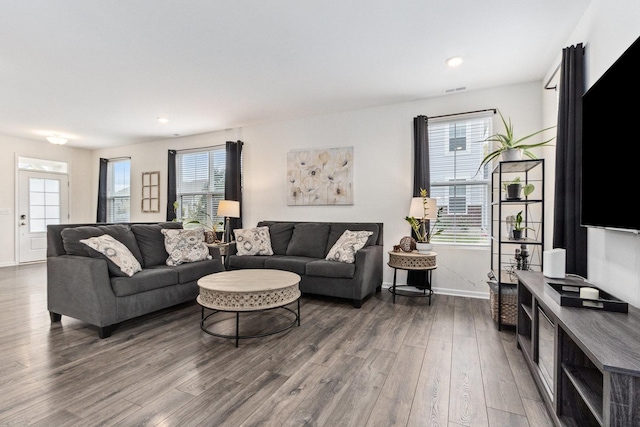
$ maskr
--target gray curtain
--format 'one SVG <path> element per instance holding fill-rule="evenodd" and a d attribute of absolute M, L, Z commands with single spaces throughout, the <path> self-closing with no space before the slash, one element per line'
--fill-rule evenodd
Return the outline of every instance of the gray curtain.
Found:
<path fill-rule="evenodd" d="M 107 179 L 108 163 L 108 159 L 104 158 L 99 158 L 99 180 L 98 189 L 97 212 L 96 223 L 105 223 L 107 220 Z"/>
<path fill-rule="evenodd" d="M 413 124 L 414 126 L 414 172 L 413 197 L 419 197 L 421 188 L 425 188 L 430 196 L 430 179 L 429 156 L 428 123 L 428 117 L 420 115 L 414 118 Z M 426 281 L 426 271 L 409 271 L 407 275 L 407 284 L 414 285 L 418 285 Z M 408 211 L 404 215 L 408 214 L 409 205 L 404 208 Z M 412 230 L 412 235 L 415 239 L 415 234 Z"/>
<path fill-rule="evenodd" d="M 240 202 L 240 218 L 230 218 L 230 231 L 236 229 L 242 228 L 242 151 L 243 141 L 228 141 L 226 144 L 226 161 L 225 184 L 225 200 L 232 200 Z"/>
<path fill-rule="evenodd" d="M 584 46 L 580 44 L 563 49 L 561 68 L 558 121 L 556 144 L 554 221 L 553 226 L 553 247 L 566 249 L 566 272 L 576 274 L 587 278 L 587 229 L 580 226 L 580 207 L 582 155 L 582 96 L 585 92 L 584 73 Z"/>

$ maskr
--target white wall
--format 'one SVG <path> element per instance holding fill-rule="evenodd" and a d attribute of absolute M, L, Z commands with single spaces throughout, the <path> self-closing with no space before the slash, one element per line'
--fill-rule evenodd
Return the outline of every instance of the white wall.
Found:
<path fill-rule="evenodd" d="M 3 154 L 0 159 L 0 209 L 7 210 L 9 215 L 0 215 L 0 233 L 2 237 L 2 245 L 0 245 L 0 267 L 17 264 L 16 246 L 17 224 L 16 203 L 17 199 L 16 190 L 17 166 L 16 161 L 18 156 L 67 162 L 69 165 L 70 205 L 69 209 L 71 222 L 86 222 L 95 221 L 95 210 L 88 201 L 90 197 L 94 197 L 89 177 L 93 174 L 90 151 L 66 146 L 56 146 L 45 141 L 41 142 L 10 137 L 0 135 L 0 150 Z"/>
<path fill-rule="evenodd" d="M 640 35 L 638 23 L 640 19 L 640 3 L 636 0 L 593 0 L 588 9 L 568 41 L 567 46 L 582 42 L 585 46 L 586 70 L 586 88 L 590 87 Z M 588 279 L 599 287 L 637 307 L 640 307 L 640 235 L 625 232 L 588 229 Z M 632 102 L 628 108 L 635 108 L 640 115 L 637 105 Z M 629 205 L 632 213 L 636 209 Z"/>
<path fill-rule="evenodd" d="M 182 149 L 223 144 L 226 140 L 244 140 L 244 226 L 254 226 L 259 220 L 352 221 L 383 222 L 386 252 L 411 230 L 404 220 L 412 197 L 413 118 L 418 115 L 434 116 L 496 107 L 512 119 L 517 132 L 524 135 L 540 129 L 542 125 L 540 81 L 480 91 L 472 91 L 431 99 L 374 108 L 245 127 L 240 129 L 95 151 L 91 162 L 97 166 L 99 157 L 131 156 L 133 221 L 155 221 L 165 219 L 165 209 L 159 214 L 140 214 L 140 178 L 142 171 L 161 171 L 161 194 L 166 196 L 166 153 L 169 148 Z M 289 150 L 354 146 L 354 206 L 286 206 L 286 157 Z M 490 267 L 489 249 L 438 245 L 435 249 L 438 254 L 438 269 L 434 275 L 434 287 L 439 292 L 483 297 L 487 297 L 486 275 Z M 385 266 L 384 281 L 390 283 L 393 277 L 393 270 Z M 398 272 L 398 281 L 404 283 L 407 274 Z M 97 189 L 97 168 L 93 173 L 93 187 Z M 496 127 L 500 121 L 496 115 Z"/>

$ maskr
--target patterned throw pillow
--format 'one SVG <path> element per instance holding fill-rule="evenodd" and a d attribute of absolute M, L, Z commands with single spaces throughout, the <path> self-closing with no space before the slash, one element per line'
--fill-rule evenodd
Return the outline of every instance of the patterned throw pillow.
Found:
<path fill-rule="evenodd" d="M 344 232 L 330 250 L 325 259 L 332 261 L 336 261 L 346 263 L 355 263 L 355 255 L 357 251 L 364 247 L 368 239 L 374 232 L 368 231 L 355 231 L 345 230 Z"/>
<path fill-rule="evenodd" d="M 125 275 L 130 277 L 137 272 L 142 270 L 140 263 L 126 246 L 108 234 L 81 240 L 78 241 L 91 248 L 90 255 L 95 257 L 99 257 L 107 260 L 108 268 L 112 275 L 121 276 Z"/>
<path fill-rule="evenodd" d="M 236 241 L 237 255 L 241 256 L 246 255 L 273 255 L 269 230 L 269 227 L 264 226 L 247 229 L 238 229 L 234 230 L 235 237 Z"/>
<path fill-rule="evenodd" d="M 170 266 L 176 266 L 185 263 L 199 261 L 207 259 L 211 259 L 208 248 L 204 241 L 204 231 L 201 227 L 194 229 L 162 229 L 161 231 L 164 236 L 165 249 L 169 255 L 165 263 Z"/>

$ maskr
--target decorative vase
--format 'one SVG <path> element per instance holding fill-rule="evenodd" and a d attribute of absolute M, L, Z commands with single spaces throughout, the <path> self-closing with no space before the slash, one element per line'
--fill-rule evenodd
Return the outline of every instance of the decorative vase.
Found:
<path fill-rule="evenodd" d="M 417 251 L 421 254 L 425 254 L 431 252 L 434 246 L 430 243 L 420 242 L 416 242 L 416 247 Z"/>
<path fill-rule="evenodd" d="M 508 149 L 502 152 L 502 157 L 504 161 L 515 161 L 522 160 L 522 150 L 520 149 Z"/>

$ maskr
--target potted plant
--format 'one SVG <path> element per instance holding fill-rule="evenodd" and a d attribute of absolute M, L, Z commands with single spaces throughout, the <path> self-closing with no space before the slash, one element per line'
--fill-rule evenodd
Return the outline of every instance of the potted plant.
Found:
<path fill-rule="evenodd" d="M 512 235 L 514 240 L 518 240 L 522 239 L 522 231 L 526 229 L 533 230 L 533 228 L 529 227 L 523 227 L 522 224 L 523 219 L 522 215 L 522 211 L 521 211 L 516 214 L 516 215 L 514 219 Z"/>
<path fill-rule="evenodd" d="M 182 216 L 182 223 L 187 228 L 190 226 L 200 226 L 204 229 L 205 239 L 205 243 L 209 244 L 218 243 L 220 242 L 217 236 L 218 231 L 217 228 L 218 225 L 223 225 L 223 222 L 215 223 L 210 214 L 209 214 L 203 210 L 198 211 L 191 206 L 190 206 L 187 212 Z M 180 204 L 176 201 L 173 205 L 176 212 Z M 202 216 L 206 218 L 205 220 L 201 220 Z"/>
<path fill-rule="evenodd" d="M 442 228 L 436 229 L 437 226 L 440 221 L 440 214 L 443 208 L 441 207 L 437 209 L 435 221 L 429 220 L 430 215 L 428 204 L 428 198 L 426 189 L 420 189 L 420 196 L 422 199 L 422 214 L 418 219 L 414 216 L 406 216 L 405 219 L 411 226 L 416 236 L 416 246 L 419 252 L 424 253 L 431 251 L 432 247 L 431 242 L 430 243 L 432 237 L 440 234 L 443 230 Z M 426 224 L 429 222 L 430 227 Z"/>
<path fill-rule="evenodd" d="M 530 183 L 526 184 L 523 187 L 521 183 L 521 178 L 518 176 L 512 180 L 503 182 L 503 187 L 506 194 L 506 200 L 521 200 L 520 192 L 523 191 L 525 198 L 533 192 L 535 188 L 534 184 Z"/>
<path fill-rule="evenodd" d="M 513 126 L 510 119 L 506 121 L 500 111 L 498 111 L 505 129 L 505 133 L 496 133 L 483 140 L 488 142 L 497 143 L 498 147 L 483 158 L 477 171 L 483 166 L 503 154 L 503 160 L 520 160 L 523 154 L 532 159 L 536 159 L 535 155 L 529 151 L 532 148 L 543 146 L 548 144 L 556 137 L 537 143 L 530 144 L 523 142 L 532 137 L 555 127 L 556 126 L 549 127 L 520 138 L 515 138 L 513 130 Z"/>

